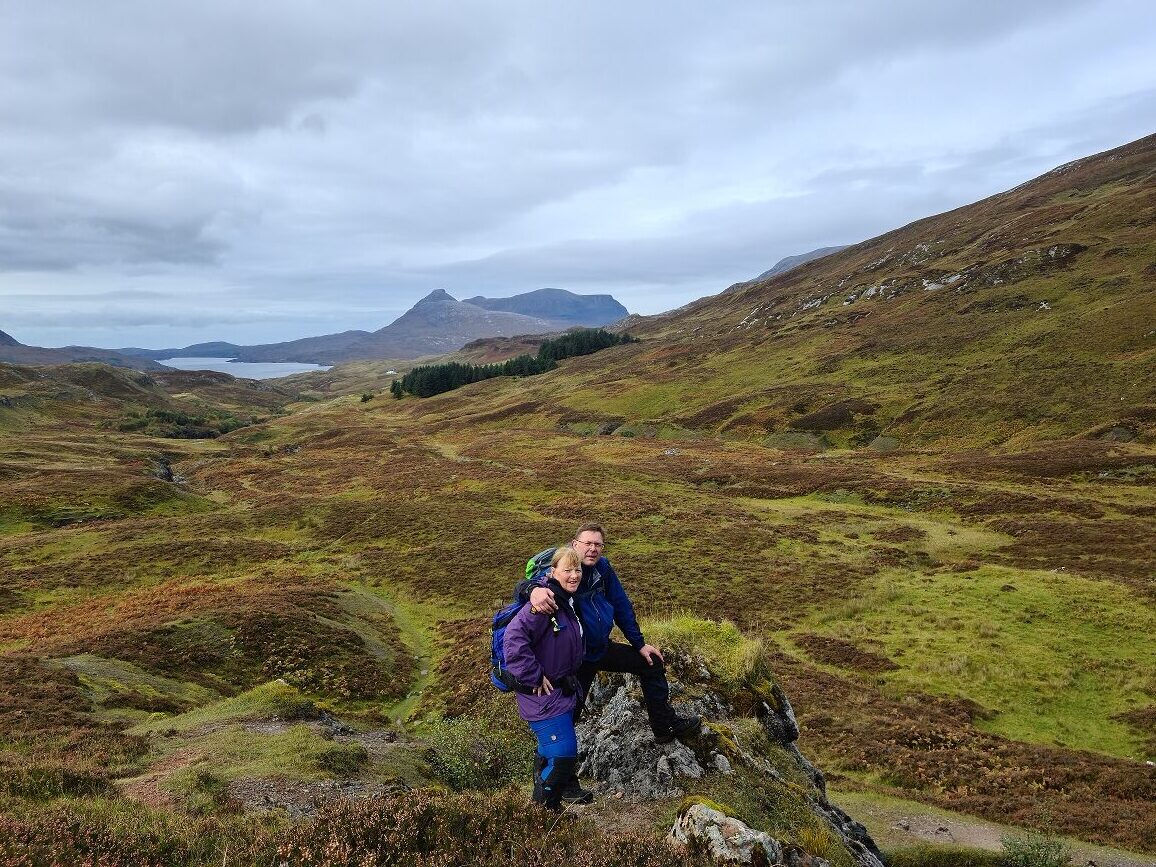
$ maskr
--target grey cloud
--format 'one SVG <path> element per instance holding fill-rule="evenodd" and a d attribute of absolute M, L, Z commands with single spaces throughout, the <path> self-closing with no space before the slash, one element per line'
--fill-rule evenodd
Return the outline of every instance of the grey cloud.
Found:
<path fill-rule="evenodd" d="M 403 309 L 434 286 L 493 294 L 552 286 L 634 294 L 643 304 L 671 306 L 763 270 L 778 258 L 825 244 L 854 241 L 1013 185 L 1061 161 L 1144 134 L 1143 120 L 1154 116 L 1151 7 L 1137 0 L 1007 0 L 736 2 L 721 10 L 686 1 L 541 5 L 513 8 L 474 0 L 396 5 L 354 0 L 332 7 L 305 0 L 110 1 L 97 8 L 62 0 L 30 4 L 0 0 L 0 124 L 0 277 L 55 270 L 63 292 L 94 279 L 175 280 L 169 310 L 213 327 L 198 309 L 211 301 L 290 317 L 313 308 L 321 321 L 372 328 L 386 323 L 353 321 Z M 1113 51 L 1075 51 L 1089 38 Z"/>

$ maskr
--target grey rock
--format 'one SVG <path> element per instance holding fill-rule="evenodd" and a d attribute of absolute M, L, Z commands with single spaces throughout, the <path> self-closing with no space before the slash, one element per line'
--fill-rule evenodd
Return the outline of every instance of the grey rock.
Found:
<path fill-rule="evenodd" d="M 717 772 L 727 776 L 734 772 L 730 762 L 725 755 L 719 753 L 715 753 L 712 758 L 712 765 Z"/>
<path fill-rule="evenodd" d="M 775 865 L 784 863 L 784 850 L 780 842 L 764 832 L 753 829 L 737 819 L 728 816 L 703 804 L 693 804 L 676 819 L 670 834 L 671 839 L 678 843 L 705 852 L 717 864 L 768 864 Z"/>

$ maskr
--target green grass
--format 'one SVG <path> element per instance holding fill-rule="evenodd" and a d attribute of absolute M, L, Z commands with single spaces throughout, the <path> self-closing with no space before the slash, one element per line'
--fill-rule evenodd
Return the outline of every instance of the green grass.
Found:
<path fill-rule="evenodd" d="M 105 659 L 89 653 L 59 659 L 54 662 L 77 674 L 94 704 L 111 704 L 113 709 L 105 711 L 106 716 L 132 718 L 147 715 L 147 711 L 134 711 L 114 706 L 119 698 L 128 696 L 133 700 L 147 705 L 151 699 L 156 703 L 176 706 L 205 704 L 219 698 L 219 694 L 201 686 L 149 673 L 137 666 L 122 660 Z"/>
<path fill-rule="evenodd" d="M 709 669 L 723 679 L 724 684 L 733 688 L 743 684 L 755 673 L 763 651 L 763 641 L 745 636 L 733 623 L 706 620 L 687 614 L 679 614 L 664 620 L 647 620 L 642 624 L 648 641 L 656 646 L 689 652 L 704 659 Z"/>
<path fill-rule="evenodd" d="M 314 705 L 306 696 L 294 687 L 276 681 L 261 685 L 233 697 L 214 702 L 175 716 L 163 716 L 159 715 L 132 728 L 129 732 L 141 734 L 163 731 L 181 732 L 207 726 L 248 719 L 262 719 L 276 717 L 283 719 L 293 719 L 311 711 Z"/>
<path fill-rule="evenodd" d="M 968 697 L 998 714 L 979 725 L 989 731 L 1033 743 L 1054 743 L 1131 758 L 1146 757 L 1136 734 L 1111 716 L 1147 703 L 1156 665 L 1156 613 L 1123 587 L 1059 572 L 1040 572 L 988 566 L 968 573 L 942 572 L 928 574 L 889 572 L 879 576 L 872 591 L 837 608 L 815 614 L 803 628 L 856 642 L 876 641 L 901 669 L 884 675 L 890 690 L 899 693 L 919 691 Z"/>
<path fill-rule="evenodd" d="M 288 779 L 311 780 L 356 776 L 368 761 L 364 746 L 354 743 L 339 743 L 323 738 L 306 725 L 293 725 L 278 733 L 252 732 L 233 727 L 199 736 L 188 746 L 205 756 L 204 766 L 210 768 L 213 774 L 225 780 L 278 777 Z"/>

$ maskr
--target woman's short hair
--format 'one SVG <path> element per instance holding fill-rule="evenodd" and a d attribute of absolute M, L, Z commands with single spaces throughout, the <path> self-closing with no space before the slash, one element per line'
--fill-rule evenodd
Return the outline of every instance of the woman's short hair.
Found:
<path fill-rule="evenodd" d="M 567 545 L 562 545 L 557 547 L 552 557 L 551 562 L 551 567 L 557 567 L 561 565 L 563 568 L 573 566 L 581 567 L 582 563 L 581 558 L 575 549 Z"/>

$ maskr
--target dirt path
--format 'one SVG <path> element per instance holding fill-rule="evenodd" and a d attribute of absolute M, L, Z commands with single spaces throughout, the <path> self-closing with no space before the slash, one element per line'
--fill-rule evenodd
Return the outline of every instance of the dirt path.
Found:
<path fill-rule="evenodd" d="M 865 825 L 879 846 L 884 849 L 927 843 L 956 845 L 995 851 L 1001 850 L 1003 835 L 1021 836 L 1027 833 L 1021 829 L 933 808 L 913 802 L 854 792 L 831 791 L 831 800 Z M 1098 867 L 1156 867 L 1156 857 L 1102 847 L 1069 839 L 1065 841 L 1072 851 L 1071 864 L 1083 866 L 1091 862 Z"/>

